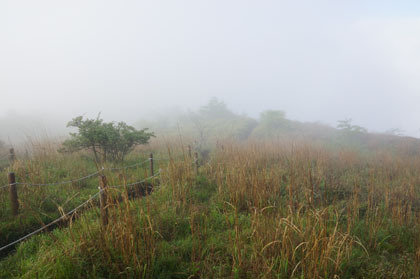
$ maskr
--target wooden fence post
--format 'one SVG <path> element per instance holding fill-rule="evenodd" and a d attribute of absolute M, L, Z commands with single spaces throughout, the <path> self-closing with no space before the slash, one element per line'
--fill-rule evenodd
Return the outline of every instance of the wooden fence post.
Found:
<path fill-rule="evenodd" d="M 151 176 L 154 176 L 154 164 L 153 157 L 153 153 L 150 153 L 150 158 L 149 156 L 150 164 L 150 168 Z"/>
<path fill-rule="evenodd" d="M 17 191 L 16 186 L 15 173 L 11 172 L 8 175 L 8 179 L 10 190 L 10 197 L 12 213 L 15 217 L 16 216 L 18 215 L 19 207 Z"/>
<path fill-rule="evenodd" d="M 194 153 L 195 159 L 195 170 L 197 176 L 199 172 L 199 163 L 198 156 L 198 152 L 196 152 Z"/>
<path fill-rule="evenodd" d="M 107 201 L 107 197 L 106 193 L 107 183 L 106 176 L 104 175 L 100 175 L 99 177 L 100 191 L 101 189 L 100 196 L 100 205 L 101 223 L 102 229 L 105 229 L 108 223 L 108 216 Z"/>
<path fill-rule="evenodd" d="M 14 153 L 14 148 L 10 148 L 9 153 L 10 151 L 9 159 L 10 163 L 12 163 L 16 160 L 15 151 Z"/>

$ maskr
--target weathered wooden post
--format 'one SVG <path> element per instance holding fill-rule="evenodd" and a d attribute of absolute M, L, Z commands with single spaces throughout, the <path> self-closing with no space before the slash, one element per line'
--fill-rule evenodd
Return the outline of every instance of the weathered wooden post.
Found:
<path fill-rule="evenodd" d="M 17 191 L 16 186 L 15 173 L 11 172 L 8 175 L 8 179 L 10 190 L 10 197 L 12 213 L 15 217 L 16 216 L 18 215 L 19 207 Z"/>
<path fill-rule="evenodd" d="M 153 157 L 153 153 L 150 153 L 149 162 L 150 160 L 150 170 L 151 176 L 154 176 L 154 164 Z"/>
<path fill-rule="evenodd" d="M 100 186 L 99 188 L 101 192 L 100 193 L 100 205 L 101 223 L 102 229 L 105 229 L 108 223 L 108 218 L 107 199 L 107 192 L 106 194 L 107 183 L 106 176 L 104 175 L 100 175 L 99 178 L 99 182 Z"/>
<path fill-rule="evenodd" d="M 10 148 L 9 153 L 10 151 L 9 158 L 10 163 L 12 163 L 16 160 L 15 151 L 14 153 L 14 148 Z"/>
<path fill-rule="evenodd" d="M 195 170 L 197 176 L 199 172 L 199 163 L 198 156 L 198 152 L 196 152 L 194 153 L 195 159 Z"/>

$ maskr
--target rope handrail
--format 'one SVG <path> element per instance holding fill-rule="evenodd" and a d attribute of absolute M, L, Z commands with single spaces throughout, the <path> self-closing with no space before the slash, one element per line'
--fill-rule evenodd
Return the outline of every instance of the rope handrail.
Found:
<path fill-rule="evenodd" d="M 0 252 L 1 251 L 18 243 L 30 237 L 31 236 L 36 234 L 42 231 L 56 223 L 67 217 L 72 214 L 79 209 L 87 204 L 95 198 L 103 191 L 105 190 L 101 189 L 99 191 L 92 196 L 87 200 L 81 204 L 64 215 L 58 218 L 46 225 L 45 225 L 39 229 L 36 230 L 19 239 L 8 244 L 0 248 Z"/>

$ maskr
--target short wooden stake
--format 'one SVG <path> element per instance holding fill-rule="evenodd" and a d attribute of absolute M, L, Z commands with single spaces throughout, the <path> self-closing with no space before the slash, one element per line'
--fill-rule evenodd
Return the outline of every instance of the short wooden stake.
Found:
<path fill-rule="evenodd" d="M 101 225 L 103 229 L 105 229 L 108 223 L 108 216 L 107 201 L 107 197 L 106 193 L 107 183 L 106 176 L 104 175 L 100 175 L 99 177 L 100 191 L 101 189 L 100 196 L 100 207 L 101 221 Z"/>
<path fill-rule="evenodd" d="M 12 213 L 15 216 L 19 215 L 18 214 L 19 209 L 19 205 L 17 191 L 16 186 L 15 173 L 11 172 L 8 175 L 8 180 L 10 188 L 10 197 Z"/>
<path fill-rule="evenodd" d="M 150 164 L 150 170 L 151 176 L 154 176 L 154 164 L 153 157 L 153 153 L 150 153 L 150 158 L 149 156 Z"/>

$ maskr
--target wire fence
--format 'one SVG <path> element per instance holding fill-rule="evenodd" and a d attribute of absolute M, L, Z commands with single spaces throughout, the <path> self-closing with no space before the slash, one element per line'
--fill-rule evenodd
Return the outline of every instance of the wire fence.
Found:
<path fill-rule="evenodd" d="M 78 182 L 85 180 L 89 178 L 97 175 L 103 171 L 105 169 L 103 168 L 91 174 L 87 175 L 83 177 L 72 180 L 57 182 L 41 184 L 22 183 L 15 183 L 16 185 L 35 186 L 51 186 L 67 184 Z"/>
<path fill-rule="evenodd" d="M 156 177 L 160 175 L 160 171 L 157 171 L 159 172 L 154 175 L 150 176 L 142 180 L 128 184 L 116 185 L 111 186 L 107 186 L 107 187 L 114 188 L 129 187 L 132 186 L 137 185 L 151 179 Z"/>
<path fill-rule="evenodd" d="M 42 231 L 55 224 L 68 217 L 79 209 L 86 205 L 94 199 L 102 192 L 105 190 L 101 189 L 87 200 L 78 206 L 67 213 L 44 226 L 22 237 L 17 240 L 10 243 L 0 248 L 0 252 L 14 245 L 19 243 L 24 240 Z"/>
<path fill-rule="evenodd" d="M 98 192 L 93 195 L 87 200 L 65 214 L 40 228 L 10 243 L 0 248 L 0 252 L 19 243 L 32 236 L 38 233 L 67 218 L 72 214 L 92 201 L 102 193 L 107 188 L 113 188 L 128 187 L 133 186 L 139 184 L 156 177 L 161 174 L 161 169 L 155 174 L 139 181 L 128 184 L 122 185 L 117 185 L 109 186 L 105 185 L 105 188 L 100 188 Z M 142 162 L 118 168 L 103 168 L 95 172 L 80 178 L 71 180 L 58 182 L 41 184 L 19 183 L 13 183 L 0 186 L 0 189 L 8 187 L 12 185 L 40 186 L 48 186 L 59 185 L 77 182 L 82 181 L 89 178 L 97 175 L 106 170 L 112 171 L 130 168 L 137 166 L 140 166 L 152 160 L 152 157 Z"/>
<path fill-rule="evenodd" d="M 140 166 L 144 165 L 146 163 L 151 161 L 151 158 L 148 158 L 148 159 L 142 162 L 133 164 L 131 165 L 121 167 L 117 168 L 109 168 L 106 170 L 115 171 L 120 170 L 127 169 Z M 154 158 L 153 160 L 155 160 Z"/>
<path fill-rule="evenodd" d="M 97 175 L 106 170 L 113 171 L 123 170 L 136 167 L 141 166 L 152 160 L 151 158 L 149 158 L 141 162 L 126 166 L 115 168 L 107 168 L 101 167 L 103 168 L 95 172 L 79 178 L 70 180 L 57 182 L 41 183 L 33 183 L 21 182 L 11 183 L 16 185 L 35 186 L 53 186 L 60 185 L 69 184 L 82 181 Z M 8 186 L 12 184 L 5 184 L 7 185 L 0 186 L 0 189 L 8 187 Z M 156 160 L 162 161 L 165 159 L 153 159 L 154 162 Z"/>

